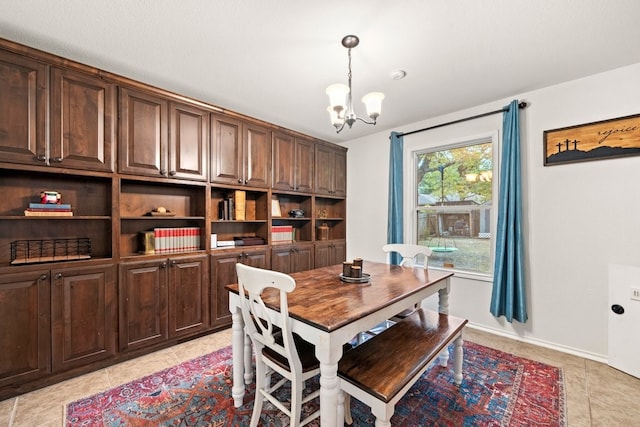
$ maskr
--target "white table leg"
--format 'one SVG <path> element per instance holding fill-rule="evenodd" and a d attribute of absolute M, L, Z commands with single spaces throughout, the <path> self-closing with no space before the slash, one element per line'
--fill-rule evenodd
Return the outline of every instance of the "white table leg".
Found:
<path fill-rule="evenodd" d="M 316 356 L 320 363 L 320 419 L 321 427 L 335 427 L 344 425 L 344 409 L 339 410 L 339 401 L 338 396 L 340 392 L 340 381 L 337 375 L 338 365 L 338 361 L 342 356 L 342 344 L 333 346 L 327 341 L 321 339 L 321 343 L 316 343 Z"/>
<path fill-rule="evenodd" d="M 243 403 L 243 398 L 245 390 L 243 377 L 244 371 L 244 342 L 245 336 L 241 311 L 238 306 L 232 313 L 232 342 L 233 364 L 233 377 L 232 396 L 234 400 L 234 407 L 240 407 Z"/>

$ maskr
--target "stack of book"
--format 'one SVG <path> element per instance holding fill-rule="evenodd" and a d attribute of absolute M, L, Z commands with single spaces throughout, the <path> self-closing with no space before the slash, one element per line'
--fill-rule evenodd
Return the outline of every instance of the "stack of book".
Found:
<path fill-rule="evenodd" d="M 219 219 L 224 220 L 236 220 L 241 221 L 245 220 L 246 206 L 246 192 L 242 190 L 235 190 L 225 198 L 219 202 Z"/>
<path fill-rule="evenodd" d="M 200 249 L 200 227 L 168 227 L 166 228 L 153 228 L 153 253 L 158 254 L 173 252 L 183 252 L 196 251 Z M 142 248 L 147 252 L 148 248 Z"/>
<path fill-rule="evenodd" d="M 39 203 L 30 203 L 28 208 L 24 212 L 25 216 L 73 216 L 70 204 Z"/>
<path fill-rule="evenodd" d="M 235 246 L 246 246 L 263 245 L 267 242 L 261 237 L 257 236 L 245 236 L 237 237 L 237 236 L 233 238 L 235 243 Z"/>
<path fill-rule="evenodd" d="M 272 244 L 285 243 L 293 243 L 293 227 L 290 225 L 279 225 L 277 226 L 272 226 Z"/>

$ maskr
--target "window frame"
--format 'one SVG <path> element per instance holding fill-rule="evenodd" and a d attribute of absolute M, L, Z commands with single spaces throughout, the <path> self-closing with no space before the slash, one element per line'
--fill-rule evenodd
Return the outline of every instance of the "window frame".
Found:
<path fill-rule="evenodd" d="M 417 212 L 419 208 L 417 202 L 417 163 L 418 155 L 427 152 L 432 152 L 490 142 L 492 146 L 492 160 L 493 164 L 492 175 L 492 213 L 490 221 L 491 230 L 490 243 L 490 256 L 491 272 L 485 273 L 439 267 L 429 267 L 434 269 L 454 272 L 457 276 L 481 281 L 492 282 L 495 256 L 495 232 L 497 225 L 497 209 L 499 192 L 500 170 L 500 159 L 501 145 L 498 130 L 491 132 L 445 140 L 436 143 L 427 140 L 405 141 L 405 146 L 403 164 L 404 172 L 404 228 L 403 233 L 405 242 L 417 245 Z"/>

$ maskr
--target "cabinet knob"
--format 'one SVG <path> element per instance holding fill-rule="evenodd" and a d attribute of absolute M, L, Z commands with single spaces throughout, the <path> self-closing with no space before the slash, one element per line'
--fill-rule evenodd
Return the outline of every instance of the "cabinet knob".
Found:
<path fill-rule="evenodd" d="M 159 173 L 161 174 L 159 175 L 166 176 L 167 174 L 167 173 L 166 169 L 160 169 Z"/>
<path fill-rule="evenodd" d="M 62 157 L 52 157 L 54 158 L 50 158 L 50 162 L 61 163 L 63 161 Z"/>
<path fill-rule="evenodd" d="M 45 162 L 46 160 L 46 156 L 41 154 L 34 157 L 35 160 Z"/>
<path fill-rule="evenodd" d="M 160 268 L 165 268 L 167 267 L 167 263 L 166 262 L 162 262 L 160 265 Z"/>
<path fill-rule="evenodd" d="M 170 262 L 170 266 L 173 267 L 176 265 L 176 261 L 175 260 L 171 260 Z"/>
<path fill-rule="evenodd" d="M 46 274 L 42 274 L 39 278 L 40 281 L 42 281 L 46 280 L 48 276 Z"/>
<path fill-rule="evenodd" d="M 243 180 L 242 179 L 238 179 L 238 183 L 242 184 L 243 182 Z"/>
<path fill-rule="evenodd" d="M 56 280 L 61 279 L 63 276 L 63 274 L 61 273 L 57 273 L 54 278 Z"/>
<path fill-rule="evenodd" d="M 170 177 L 171 176 L 175 176 L 177 173 L 177 172 L 173 170 L 169 172 Z"/>

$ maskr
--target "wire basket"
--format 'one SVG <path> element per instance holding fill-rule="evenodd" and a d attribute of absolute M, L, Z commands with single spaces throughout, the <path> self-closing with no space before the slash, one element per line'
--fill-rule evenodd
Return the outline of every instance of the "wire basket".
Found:
<path fill-rule="evenodd" d="M 89 238 L 70 238 L 66 239 L 21 240 L 11 242 L 11 265 L 19 265 L 37 263 L 56 262 L 74 260 L 87 259 L 91 258 L 91 242 Z"/>

